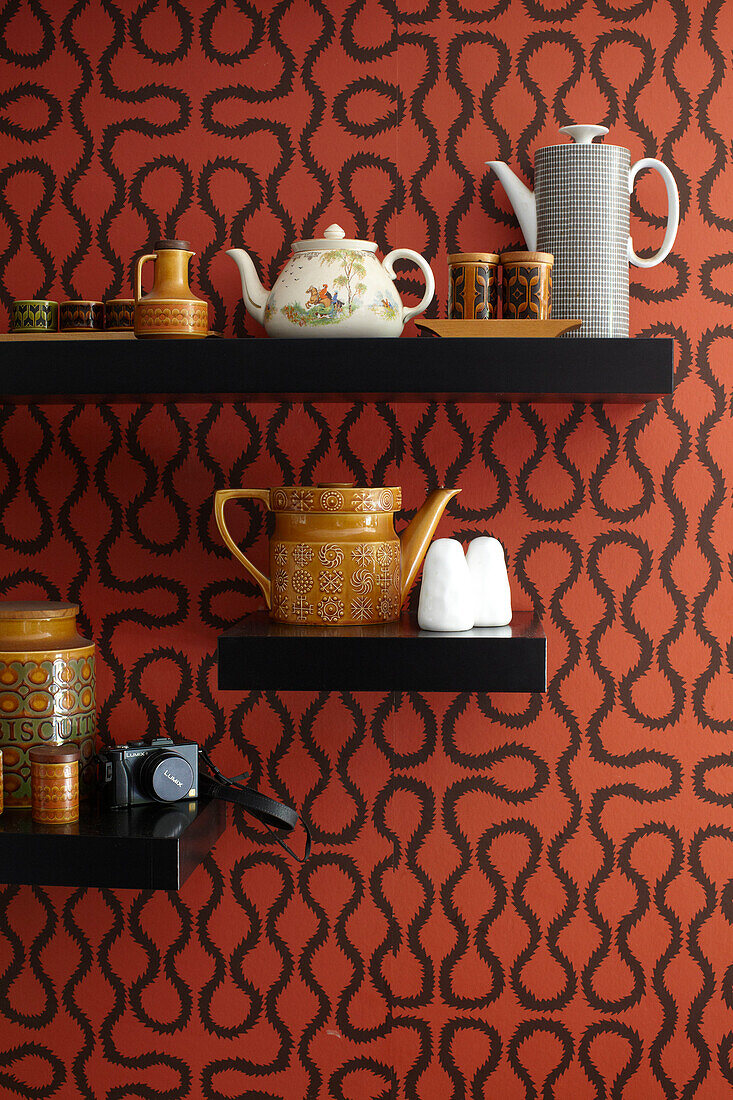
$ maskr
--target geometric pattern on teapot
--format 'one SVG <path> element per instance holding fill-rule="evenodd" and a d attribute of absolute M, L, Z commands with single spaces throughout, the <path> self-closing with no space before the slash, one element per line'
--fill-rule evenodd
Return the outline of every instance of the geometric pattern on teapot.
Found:
<path fill-rule="evenodd" d="M 272 617 L 279 622 L 318 625 L 351 625 L 385 623 L 397 619 L 400 610 L 401 552 L 399 540 L 335 545 L 331 543 L 320 544 L 275 542 L 272 548 Z"/>
<path fill-rule="evenodd" d="M 322 488 L 296 487 L 282 487 L 273 490 L 271 500 L 273 512 L 331 512 L 390 513 L 401 508 L 401 491 L 398 487 L 386 488 L 357 488 L 329 486 Z"/>

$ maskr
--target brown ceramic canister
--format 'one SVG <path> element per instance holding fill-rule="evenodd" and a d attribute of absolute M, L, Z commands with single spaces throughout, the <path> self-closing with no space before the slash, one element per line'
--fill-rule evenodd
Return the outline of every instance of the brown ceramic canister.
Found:
<path fill-rule="evenodd" d="M 31 807 L 29 750 L 35 746 L 54 744 L 69 744 L 78 746 L 84 765 L 94 753 L 96 729 L 95 674 L 95 651 L 93 643 L 79 635 L 76 620 L 78 608 L 75 604 L 50 601 L 0 601 L 0 747 L 3 752 L 5 800 L 9 808 Z M 88 793 L 90 782 L 83 782 L 82 798 Z"/>
<path fill-rule="evenodd" d="M 448 317 L 452 319 L 495 319 L 497 314 L 498 276 L 499 255 L 491 253 L 461 253 L 448 255 L 449 271 Z"/>
<path fill-rule="evenodd" d="M 74 745 L 42 745 L 30 749 L 32 817 L 38 823 L 54 825 L 77 821 L 79 816 L 79 749 Z"/>
<path fill-rule="evenodd" d="M 134 327 L 134 299 L 114 299 L 105 301 L 105 331 L 132 331 Z"/>
<path fill-rule="evenodd" d="M 59 327 L 62 332 L 77 332 L 82 333 L 100 331 L 104 330 L 104 303 L 100 301 L 84 300 L 62 302 L 59 311 Z"/>
<path fill-rule="evenodd" d="M 502 253 L 500 258 L 503 269 L 502 292 L 502 314 L 504 319 L 524 319 L 547 320 L 551 317 L 552 301 L 552 270 L 554 258 L 551 254 L 540 252 L 515 252 Z"/>

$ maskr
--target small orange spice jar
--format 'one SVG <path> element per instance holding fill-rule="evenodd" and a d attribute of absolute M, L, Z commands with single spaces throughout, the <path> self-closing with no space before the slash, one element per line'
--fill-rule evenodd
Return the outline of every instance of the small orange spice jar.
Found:
<path fill-rule="evenodd" d="M 79 816 L 79 770 L 80 754 L 77 746 L 71 744 L 35 746 L 29 750 L 31 773 L 31 803 L 33 821 L 44 824 L 63 824 L 77 821 Z"/>

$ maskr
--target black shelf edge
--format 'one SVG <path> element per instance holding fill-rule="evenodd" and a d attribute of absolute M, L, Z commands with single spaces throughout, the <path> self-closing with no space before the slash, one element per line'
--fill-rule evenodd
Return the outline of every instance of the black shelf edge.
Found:
<path fill-rule="evenodd" d="M 224 830 L 226 823 L 226 805 L 220 801 L 201 799 L 168 806 L 150 805 L 119 811 L 101 810 L 94 804 L 81 803 L 79 823 L 65 826 L 44 826 L 33 822 L 30 810 L 6 809 L 0 816 L 0 882 L 33 885 L 177 890 L 204 858 Z"/>
<path fill-rule="evenodd" d="M 121 340 L 15 341 L 9 338 L 0 343 L 0 403 L 83 400 L 125 401 L 276 400 L 308 398 L 325 401 L 371 400 L 541 401 L 596 401 L 641 403 L 673 393 L 673 339 L 664 337 L 650 339 L 442 338 L 424 337 L 393 339 L 223 339 L 155 341 Z"/>
<path fill-rule="evenodd" d="M 220 690 L 326 690 L 371 691 L 412 690 L 424 692 L 544 692 L 546 688 L 546 639 L 539 620 L 530 612 L 515 612 L 510 626 L 501 628 L 477 628 L 461 633 L 423 631 L 407 616 L 395 623 L 369 627 L 296 627 L 274 623 L 265 612 L 256 612 L 218 637 L 218 686 Z"/>

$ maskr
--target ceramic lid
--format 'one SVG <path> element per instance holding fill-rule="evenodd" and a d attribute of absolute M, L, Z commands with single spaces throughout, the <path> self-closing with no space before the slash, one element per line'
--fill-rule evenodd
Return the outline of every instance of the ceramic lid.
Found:
<path fill-rule="evenodd" d="M 554 262 L 554 255 L 549 253 L 534 251 L 510 251 L 501 254 L 501 265 L 512 264 L 543 263 L 552 266 Z"/>
<path fill-rule="evenodd" d="M 448 255 L 448 261 L 449 265 L 455 264 L 476 263 L 482 263 L 495 265 L 499 263 L 499 254 L 479 252 L 473 252 L 471 253 L 456 253 Z"/>
<path fill-rule="evenodd" d="M 271 489 L 271 506 L 275 512 L 322 513 L 392 513 L 401 509 L 401 487 L 370 488 L 354 486 L 349 483 L 331 483 L 314 486 L 288 486 Z"/>
<path fill-rule="evenodd" d="M 56 601 L 0 601 L 0 620 L 26 621 L 31 620 L 67 619 L 75 619 L 79 609 L 78 605 L 66 602 Z"/>
<path fill-rule="evenodd" d="M 80 760 L 80 750 L 76 744 L 65 744 L 49 744 L 31 747 L 28 754 L 31 762 L 46 764 L 60 764 Z"/>
<path fill-rule="evenodd" d="M 356 250 L 375 253 L 377 248 L 376 243 L 356 239 L 346 238 L 344 230 L 338 225 L 334 223 L 325 229 L 321 238 L 305 239 L 294 242 L 291 250 L 295 253 L 306 251 L 313 251 L 339 249 Z"/>
<path fill-rule="evenodd" d="M 566 126 L 560 128 L 560 133 L 570 136 L 576 144 L 584 145 L 591 144 L 596 137 L 605 137 L 609 132 L 608 127 L 591 124 L 574 124 Z"/>
<path fill-rule="evenodd" d="M 12 305 L 16 306 L 35 305 L 40 305 L 44 306 L 53 305 L 58 305 L 58 301 L 47 299 L 16 299 L 18 300 L 13 300 Z"/>
<path fill-rule="evenodd" d="M 571 124 L 560 128 L 559 133 L 572 138 L 570 142 L 545 146 L 535 151 L 535 159 L 550 150 L 561 150 L 560 157 L 564 159 L 570 157 L 572 163 L 576 155 L 582 157 L 595 154 L 590 154 L 587 150 L 601 150 L 599 156 L 604 157 L 604 150 L 619 150 L 623 153 L 628 153 L 628 149 L 608 143 L 596 142 L 595 138 L 604 138 L 609 132 L 608 127 L 592 124 Z"/>

